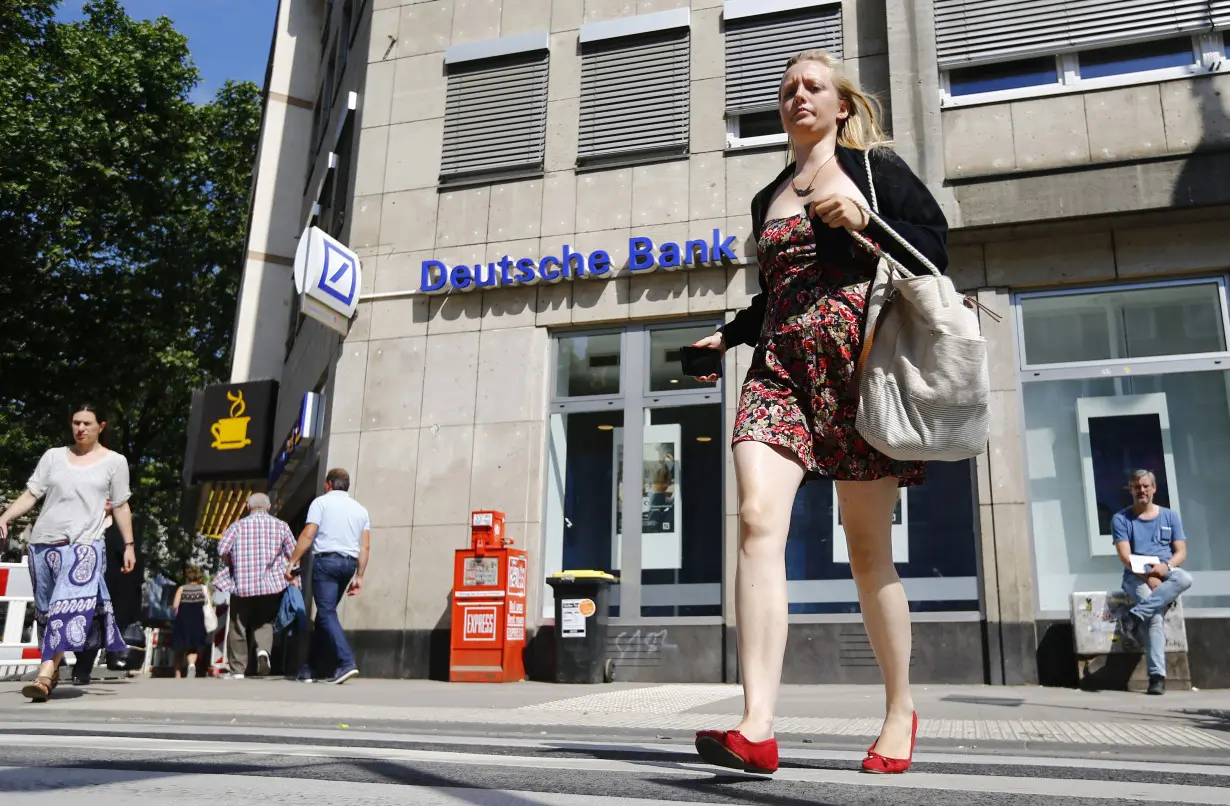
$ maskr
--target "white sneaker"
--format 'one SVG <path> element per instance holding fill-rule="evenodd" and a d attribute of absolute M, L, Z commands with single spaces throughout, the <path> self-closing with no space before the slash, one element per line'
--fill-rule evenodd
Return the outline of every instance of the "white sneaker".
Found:
<path fill-rule="evenodd" d="M 241 680 L 246 676 L 242 673 L 236 673 L 228 672 L 222 675 L 221 674 L 222 679 L 235 680 Z"/>
<path fill-rule="evenodd" d="M 262 676 L 266 676 L 270 673 L 271 665 L 269 653 L 265 650 L 261 649 L 257 651 L 257 673 Z"/>
<path fill-rule="evenodd" d="M 188 664 L 186 673 L 186 677 L 192 678 L 196 678 L 196 666 L 193 664 Z"/>

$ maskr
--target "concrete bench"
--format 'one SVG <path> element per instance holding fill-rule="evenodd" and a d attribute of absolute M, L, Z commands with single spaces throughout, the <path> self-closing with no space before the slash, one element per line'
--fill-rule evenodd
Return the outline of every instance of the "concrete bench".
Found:
<path fill-rule="evenodd" d="M 1071 615 L 1080 686 L 1087 689 L 1144 691 L 1148 686 L 1148 676 L 1144 648 L 1120 630 L 1120 619 L 1136 602 L 1123 591 L 1088 591 L 1071 593 Z M 1166 640 L 1167 688 L 1174 690 L 1187 690 L 1191 688 L 1188 648 L 1181 597 L 1168 610 L 1164 619 Z"/>

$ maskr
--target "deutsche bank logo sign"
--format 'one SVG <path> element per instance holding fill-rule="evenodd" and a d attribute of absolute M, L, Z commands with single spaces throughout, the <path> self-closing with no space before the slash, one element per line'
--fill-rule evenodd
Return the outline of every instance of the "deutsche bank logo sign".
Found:
<path fill-rule="evenodd" d="M 301 234 L 294 265 L 294 276 L 297 290 L 300 296 L 300 309 L 306 315 L 343 334 L 348 332 L 350 320 L 354 317 L 358 304 L 358 293 L 361 286 L 361 266 L 358 257 L 343 244 L 316 227 L 308 227 Z"/>
<path fill-rule="evenodd" d="M 357 259 L 354 254 L 327 240 L 324 244 L 324 261 L 318 284 L 319 289 L 339 300 L 344 306 L 349 306 L 354 302 L 358 284 Z"/>

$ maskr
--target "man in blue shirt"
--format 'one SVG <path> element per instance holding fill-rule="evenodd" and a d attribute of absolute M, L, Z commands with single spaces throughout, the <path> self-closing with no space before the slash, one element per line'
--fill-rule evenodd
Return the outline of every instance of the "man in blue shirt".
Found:
<path fill-rule="evenodd" d="M 1147 470 L 1136 470 L 1128 482 L 1133 500 L 1133 505 L 1115 514 L 1112 519 L 1112 535 L 1118 555 L 1124 565 L 1123 588 L 1137 603 L 1124 617 L 1123 628 L 1147 651 L 1149 680 L 1148 694 L 1164 695 L 1166 673 L 1164 615 L 1167 607 L 1192 585 L 1192 577 L 1179 567 L 1186 559 L 1186 543 L 1179 514 L 1152 502 L 1157 489 L 1155 476 Z M 1155 556 L 1159 562 L 1146 566 L 1143 574 L 1133 573 L 1131 555 Z"/>
<path fill-rule="evenodd" d="M 335 468 L 328 471 L 324 485 L 325 493 L 313 501 L 309 508 L 305 526 L 290 560 L 286 578 L 291 579 L 293 569 L 310 547 L 313 553 L 312 572 L 312 593 L 316 608 L 315 628 L 309 660 L 299 675 L 300 680 L 312 682 L 312 665 L 320 665 L 335 657 L 338 664 L 325 676 L 328 682 L 340 684 L 360 674 L 337 614 L 337 605 L 345 589 L 352 597 L 360 592 L 370 550 L 370 520 L 367 510 L 349 495 L 350 477 L 345 469 Z"/>

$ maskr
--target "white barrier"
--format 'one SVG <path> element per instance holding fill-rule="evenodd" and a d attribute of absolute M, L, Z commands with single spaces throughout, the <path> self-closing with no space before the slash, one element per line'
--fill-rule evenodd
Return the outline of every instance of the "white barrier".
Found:
<path fill-rule="evenodd" d="M 5 611 L 3 631 L 0 635 L 0 680 L 21 676 L 40 664 L 40 652 L 33 617 L 33 593 L 28 567 L 23 557 L 23 563 L 0 563 L 0 605 Z"/>
<path fill-rule="evenodd" d="M 3 631 L 0 635 L 0 681 L 21 677 L 34 671 L 41 664 L 40 638 L 34 618 L 34 605 L 33 590 L 26 558 L 20 563 L 0 563 L 0 605 L 5 611 Z M 71 664 L 76 660 L 71 652 L 65 655 L 66 662 Z"/>

